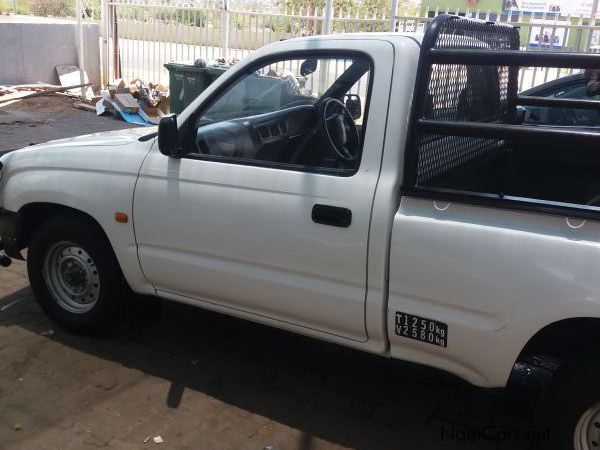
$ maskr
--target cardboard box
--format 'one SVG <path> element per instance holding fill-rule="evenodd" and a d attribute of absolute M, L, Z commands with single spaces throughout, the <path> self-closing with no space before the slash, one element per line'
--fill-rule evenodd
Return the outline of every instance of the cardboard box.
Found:
<path fill-rule="evenodd" d="M 128 113 L 137 113 L 140 108 L 139 104 L 135 98 L 129 93 L 115 93 L 115 99 L 120 108 L 124 111 Z"/>

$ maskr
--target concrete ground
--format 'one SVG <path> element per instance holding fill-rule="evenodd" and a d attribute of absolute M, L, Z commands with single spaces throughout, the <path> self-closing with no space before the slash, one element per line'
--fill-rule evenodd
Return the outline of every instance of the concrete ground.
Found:
<path fill-rule="evenodd" d="M 0 449 L 82 449 L 91 448 L 136 449 L 149 448 L 219 450 L 277 450 L 358 449 L 364 450 L 493 449 L 525 449 L 534 395 L 481 390 L 439 372 L 367 354 L 182 305 L 165 304 L 160 317 L 142 316 L 103 336 L 85 337 L 69 334 L 48 320 L 35 303 L 29 287 L 24 263 L 16 262 L 8 269 L 0 269 Z M 8 111 L 30 115 L 35 120 L 0 124 L 0 150 L 58 137 L 122 127 L 123 123 L 74 109 L 57 96 L 14 104 Z M 156 445 L 152 438 L 159 436 L 164 442 Z"/>
<path fill-rule="evenodd" d="M 0 103 L 0 152 L 57 139 L 92 133 L 133 127 L 132 125 L 120 120 L 104 116 L 99 117 L 93 112 L 80 110 L 73 107 L 73 99 L 64 95 L 55 94 L 51 96 L 43 96 L 3 103 Z M 5 96 L 0 96 L 0 100 L 4 100 Z"/>

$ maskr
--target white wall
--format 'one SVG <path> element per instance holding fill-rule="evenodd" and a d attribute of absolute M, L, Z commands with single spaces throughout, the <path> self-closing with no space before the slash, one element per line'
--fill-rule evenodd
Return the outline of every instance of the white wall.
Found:
<path fill-rule="evenodd" d="M 75 22 L 67 22 L 51 23 L 43 21 L 11 22 L 0 21 L 0 85 L 9 85 L 39 82 L 59 84 L 55 66 L 61 64 L 78 65 L 77 56 L 77 26 Z M 83 24 L 85 69 L 92 83 L 100 83 L 100 64 L 99 25 L 94 23 Z"/>

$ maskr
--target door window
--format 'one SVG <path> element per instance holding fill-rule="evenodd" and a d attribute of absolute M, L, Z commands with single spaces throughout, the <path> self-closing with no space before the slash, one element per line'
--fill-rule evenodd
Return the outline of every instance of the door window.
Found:
<path fill-rule="evenodd" d="M 357 170 L 360 162 L 366 122 L 371 64 L 367 58 L 355 56 L 319 57 L 283 59 L 264 65 L 244 74 L 209 106 L 197 115 L 193 136 L 186 148 L 189 156 L 211 159 L 230 163 L 275 166 L 292 170 L 324 171 L 339 175 L 350 175 Z"/>

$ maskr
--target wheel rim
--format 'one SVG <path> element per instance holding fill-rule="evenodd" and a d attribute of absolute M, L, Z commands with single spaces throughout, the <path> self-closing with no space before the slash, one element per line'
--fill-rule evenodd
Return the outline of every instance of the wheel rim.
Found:
<path fill-rule="evenodd" d="M 597 402 L 584 413 L 579 420 L 574 432 L 574 446 L 575 450 L 591 450 L 600 448 L 600 402 Z"/>
<path fill-rule="evenodd" d="M 44 278 L 49 291 L 60 307 L 70 312 L 78 314 L 86 313 L 94 307 L 98 300 L 100 292 L 100 281 L 97 267 L 90 255 L 82 248 L 76 244 L 69 242 L 59 242 L 51 247 L 47 253 L 44 264 Z"/>

